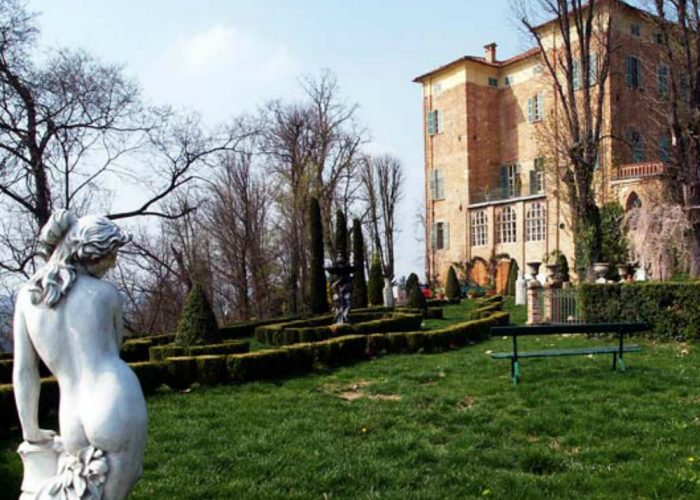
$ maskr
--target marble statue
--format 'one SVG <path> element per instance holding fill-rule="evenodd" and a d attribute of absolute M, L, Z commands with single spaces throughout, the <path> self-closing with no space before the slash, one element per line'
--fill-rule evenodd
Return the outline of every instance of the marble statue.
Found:
<path fill-rule="evenodd" d="M 122 306 L 120 295 L 114 286 L 100 279 L 115 263 L 118 249 L 130 240 L 130 236 L 104 216 L 88 216 L 78 219 L 67 210 L 58 210 L 41 230 L 40 241 L 45 248 L 47 261 L 20 291 L 16 301 L 14 325 L 14 392 L 24 440 L 18 450 L 24 462 L 24 475 L 21 499 L 124 499 L 141 476 L 147 432 L 147 417 L 145 401 L 138 379 L 128 365 L 120 359 L 119 352 L 123 336 Z M 38 407 L 40 387 L 39 358 L 43 361 L 57 380 L 60 390 L 59 419 L 60 437 L 51 431 L 38 428 Z"/>
<path fill-rule="evenodd" d="M 349 324 L 349 314 L 352 302 L 353 278 L 349 272 L 340 272 L 335 278 L 331 284 L 335 306 L 335 311 L 334 324 Z"/>

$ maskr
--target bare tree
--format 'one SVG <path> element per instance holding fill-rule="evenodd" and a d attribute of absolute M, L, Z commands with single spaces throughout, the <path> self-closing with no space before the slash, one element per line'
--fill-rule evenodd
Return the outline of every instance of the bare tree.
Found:
<path fill-rule="evenodd" d="M 600 216 L 594 193 L 594 173 L 602 141 L 606 135 L 605 96 L 615 42 L 612 9 L 613 2 L 604 2 L 608 9 L 603 9 L 603 2 L 594 0 L 548 0 L 520 1 L 515 2 L 516 14 L 529 35 L 536 43 L 550 83 L 555 104 L 544 126 L 539 129 L 548 144 L 553 147 L 555 177 L 564 183 L 571 208 L 577 268 L 580 273 L 599 258 L 601 248 Z M 537 20 L 546 19 L 551 21 L 541 25 Z"/>
<path fill-rule="evenodd" d="M 692 277 L 700 277 L 700 173 L 697 168 L 700 163 L 700 50 L 700 4 L 695 0 L 653 0 L 656 15 L 650 17 L 663 37 L 664 56 L 670 76 L 669 101 L 670 109 L 665 104 L 662 108 L 665 112 L 658 115 L 664 129 L 670 130 L 673 138 L 668 157 L 671 185 L 675 188 L 669 201 L 678 203 L 682 206 L 688 228 L 686 235 L 688 242 L 689 272 Z"/>

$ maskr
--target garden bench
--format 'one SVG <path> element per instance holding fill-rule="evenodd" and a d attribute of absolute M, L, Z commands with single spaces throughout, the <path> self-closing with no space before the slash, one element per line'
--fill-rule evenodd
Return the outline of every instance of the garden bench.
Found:
<path fill-rule="evenodd" d="M 624 345 L 624 338 L 625 334 L 641 332 L 649 329 L 648 324 L 641 322 L 612 322 L 608 323 L 550 324 L 544 324 L 521 326 L 509 326 L 491 327 L 491 336 L 511 336 L 513 340 L 513 352 L 497 352 L 490 355 L 495 359 L 511 359 L 511 374 L 514 385 L 518 383 L 520 378 L 519 360 L 522 358 L 551 357 L 582 355 L 613 354 L 613 371 L 619 366 L 621 371 L 625 370 L 623 358 L 623 353 L 638 352 L 642 351 L 639 345 Z M 615 334 L 619 337 L 617 345 L 597 347 L 560 349 L 532 351 L 518 351 L 517 337 L 522 336 L 564 334 Z"/>

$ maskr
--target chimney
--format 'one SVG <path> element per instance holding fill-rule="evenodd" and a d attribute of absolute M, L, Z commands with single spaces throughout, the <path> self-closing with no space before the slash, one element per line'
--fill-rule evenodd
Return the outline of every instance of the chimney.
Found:
<path fill-rule="evenodd" d="M 489 44 L 484 46 L 485 52 L 485 58 L 486 62 L 491 63 L 496 63 L 496 54 L 497 44 L 495 43 L 491 43 Z"/>

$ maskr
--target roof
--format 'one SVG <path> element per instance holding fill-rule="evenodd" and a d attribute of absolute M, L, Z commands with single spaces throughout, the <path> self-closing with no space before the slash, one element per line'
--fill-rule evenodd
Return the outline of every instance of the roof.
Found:
<path fill-rule="evenodd" d="M 534 56 L 540 54 L 540 49 L 536 47 L 503 61 L 498 61 L 491 63 L 482 57 L 466 55 L 421 75 L 413 79 L 413 82 L 419 83 L 427 77 L 465 62 L 473 62 L 496 68 L 500 68 Z M 641 13 L 646 15 L 650 14 L 621 0 L 598 0 L 599 5 L 607 3 L 615 3 L 623 7 L 636 13 Z M 555 21 L 554 18 L 537 26 L 535 29 L 539 29 Z M 583 9 L 589 6 L 590 1 L 583 5 Z"/>

